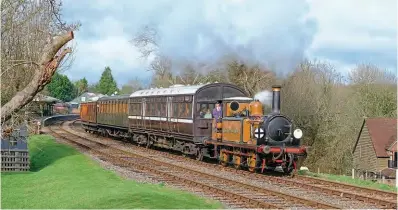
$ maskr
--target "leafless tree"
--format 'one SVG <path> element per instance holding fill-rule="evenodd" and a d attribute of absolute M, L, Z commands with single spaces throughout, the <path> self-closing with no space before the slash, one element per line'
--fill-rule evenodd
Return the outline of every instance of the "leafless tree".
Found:
<path fill-rule="evenodd" d="M 135 78 L 131 80 L 129 80 L 129 82 L 127 84 L 123 85 L 121 91 L 120 89 L 120 94 L 130 94 L 136 91 L 140 90 L 144 88 L 144 86 L 142 82 L 139 78 Z"/>
<path fill-rule="evenodd" d="M 228 63 L 226 71 L 227 71 L 228 75 L 229 82 L 233 83 L 243 88 L 250 96 L 254 96 L 258 92 L 270 88 L 275 80 L 275 75 L 269 71 L 263 70 L 257 65 L 250 66 L 244 63 L 233 60 L 232 62 Z"/>
<path fill-rule="evenodd" d="M 192 85 L 209 82 L 213 81 L 211 76 L 200 73 L 201 70 L 206 67 L 206 64 L 200 63 L 195 63 L 184 61 L 178 61 L 178 63 L 173 63 L 171 59 L 166 56 L 159 53 L 159 48 L 158 44 L 161 38 L 155 28 L 147 25 L 140 30 L 134 37 L 132 41 L 135 47 L 141 52 L 142 58 L 149 59 L 147 58 L 153 57 L 154 58 L 151 63 L 148 70 L 153 72 L 152 86 L 159 87 L 167 87 L 171 85 L 177 84 Z"/>
<path fill-rule="evenodd" d="M 350 72 L 349 79 L 352 88 L 354 92 L 350 95 L 357 101 L 357 108 L 360 115 L 364 117 L 396 117 L 397 97 L 397 77 L 393 73 L 386 70 L 381 69 L 374 65 L 368 64 L 362 64 L 357 66 L 354 70 Z"/>
<path fill-rule="evenodd" d="M 339 111 L 342 105 L 341 100 L 335 92 L 336 88 L 342 84 L 341 77 L 331 65 L 327 63 L 303 61 L 287 80 L 284 81 L 282 89 L 282 112 L 294 119 L 295 124 L 301 128 L 305 132 L 304 144 L 313 147 L 311 155 L 306 162 L 315 165 L 321 162 L 321 158 L 326 156 L 328 152 L 328 143 L 336 137 L 336 131 L 339 124 Z"/>
<path fill-rule="evenodd" d="M 1 83 L 1 119 L 3 123 L 8 120 L 32 100 L 37 93 L 43 90 L 44 86 L 50 82 L 52 76 L 61 64 L 65 64 L 65 55 L 71 52 L 71 48 L 65 48 L 65 44 L 73 39 L 73 30 L 76 30 L 80 25 L 79 23 L 73 24 L 67 24 L 61 21 L 61 13 L 60 15 L 61 4 L 59 1 L 51 0 L 35 0 L 23 1 L 3 0 L 1 6 L 2 25 L 1 30 L 1 58 L 2 62 Z"/>
<path fill-rule="evenodd" d="M 150 55 L 157 54 L 158 50 L 158 45 L 160 37 L 159 38 L 157 30 L 154 27 L 149 25 L 145 25 L 142 29 L 138 31 L 138 32 L 134 37 L 132 41 L 133 43 L 141 53 L 143 58 L 148 58 Z"/>

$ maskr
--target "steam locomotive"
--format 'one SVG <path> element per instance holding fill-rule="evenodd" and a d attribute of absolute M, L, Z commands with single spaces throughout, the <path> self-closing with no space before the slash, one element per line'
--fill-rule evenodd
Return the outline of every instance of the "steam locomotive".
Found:
<path fill-rule="evenodd" d="M 273 86 L 272 112 L 267 115 L 263 115 L 263 106 L 259 101 L 249 97 L 242 89 L 232 84 L 220 83 L 207 84 L 191 86 L 175 85 L 168 88 L 160 88 L 136 91 L 130 95 L 122 95 L 98 98 L 98 101 L 81 103 L 80 116 L 83 128 L 88 132 L 100 134 L 104 136 L 122 137 L 143 146 L 154 148 L 164 148 L 180 152 L 184 155 L 190 156 L 202 161 L 204 157 L 216 159 L 224 166 L 232 165 L 236 168 L 246 168 L 251 172 L 257 171 L 272 170 L 279 166 L 283 169 L 284 173 L 291 173 L 295 168 L 299 156 L 305 157 L 308 149 L 300 144 L 303 132 L 294 126 L 290 118 L 280 113 L 280 86 Z M 211 117 L 211 111 L 218 102 L 222 105 L 222 117 L 217 119 Z M 209 115 L 204 115 L 200 112 L 207 112 Z"/>

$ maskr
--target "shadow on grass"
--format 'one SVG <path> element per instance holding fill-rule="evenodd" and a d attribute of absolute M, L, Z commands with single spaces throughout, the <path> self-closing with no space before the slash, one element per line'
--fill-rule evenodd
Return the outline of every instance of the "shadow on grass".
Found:
<path fill-rule="evenodd" d="M 52 136 L 46 135 L 36 135 L 31 137 L 30 137 L 28 145 L 29 149 L 30 161 L 30 171 L 35 172 L 39 171 L 44 168 L 50 165 L 56 161 L 65 157 L 75 155 L 79 153 L 68 145 L 64 145 L 56 142 Z"/>

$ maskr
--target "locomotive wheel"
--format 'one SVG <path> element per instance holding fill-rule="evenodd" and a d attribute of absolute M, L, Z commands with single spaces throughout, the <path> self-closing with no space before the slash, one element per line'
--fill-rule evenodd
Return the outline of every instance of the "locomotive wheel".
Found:
<path fill-rule="evenodd" d="M 220 162 L 222 166 L 226 167 L 228 164 L 228 154 L 227 154 L 224 152 L 220 152 Z"/>
<path fill-rule="evenodd" d="M 146 147 L 147 149 L 151 147 L 151 142 L 149 141 L 147 141 Z"/>
<path fill-rule="evenodd" d="M 240 169 L 241 165 L 241 157 L 237 155 L 234 155 L 233 158 L 234 166 L 236 169 Z"/>
<path fill-rule="evenodd" d="M 201 161 L 203 160 L 203 152 L 201 148 L 200 147 L 197 151 L 196 158 L 196 160 Z"/>
<path fill-rule="evenodd" d="M 184 157 L 188 157 L 189 149 L 187 146 L 183 148 L 182 152 L 182 156 Z"/>
<path fill-rule="evenodd" d="M 283 169 L 284 173 L 290 175 L 294 169 L 293 167 L 283 167 Z"/>
<path fill-rule="evenodd" d="M 256 162 L 256 154 L 254 152 L 250 152 L 250 157 L 247 158 L 248 168 L 249 171 L 251 172 L 255 172 Z"/>

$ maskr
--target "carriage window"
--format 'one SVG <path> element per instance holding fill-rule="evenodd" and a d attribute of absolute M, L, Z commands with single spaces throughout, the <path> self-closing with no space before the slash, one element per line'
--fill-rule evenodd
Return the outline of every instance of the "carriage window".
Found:
<path fill-rule="evenodd" d="M 151 115 L 150 110 L 151 104 L 150 103 L 146 103 L 145 108 L 145 116 L 150 116 Z"/>
<path fill-rule="evenodd" d="M 185 117 L 187 118 L 191 118 L 192 114 L 192 103 L 185 103 L 186 108 L 185 111 Z"/>
<path fill-rule="evenodd" d="M 192 112 L 192 104 L 190 103 L 174 103 L 173 105 L 174 115 L 175 117 L 186 118 L 191 118 Z"/>
<path fill-rule="evenodd" d="M 178 112 L 178 114 L 179 112 L 178 117 L 185 117 L 186 108 L 185 103 L 181 103 L 177 106 L 179 107 Z"/>
<path fill-rule="evenodd" d="M 156 116 L 161 116 L 162 115 L 161 110 L 161 103 L 158 102 L 156 106 L 156 110 L 155 110 L 156 112 Z"/>
<path fill-rule="evenodd" d="M 178 118 L 179 117 L 178 114 L 179 114 L 178 111 L 178 105 L 180 104 L 176 103 L 173 103 L 172 106 L 173 112 L 172 116 Z"/>
<path fill-rule="evenodd" d="M 154 116 L 155 112 L 156 104 L 152 102 L 151 104 L 150 102 L 150 108 L 148 117 L 149 116 Z"/>
<path fill-rule="evenodd" d="M 212 112 L 215 107 L 215 103 L 202 103 L 197 106 L 197 117 L 200 118 L 212 118 Z"/>
<path fill-rule="evenodd" d="M 166 116 L 166 103 L 164 102 L 162 103 L 160 103 L 161 116 Z"/>

